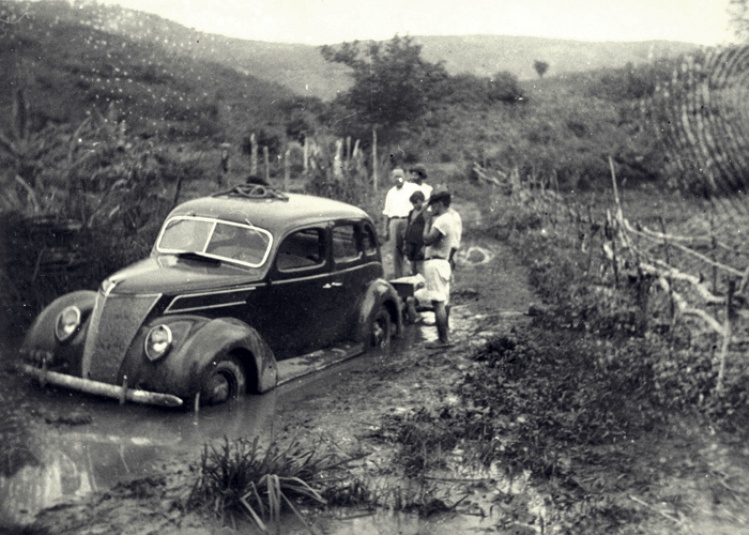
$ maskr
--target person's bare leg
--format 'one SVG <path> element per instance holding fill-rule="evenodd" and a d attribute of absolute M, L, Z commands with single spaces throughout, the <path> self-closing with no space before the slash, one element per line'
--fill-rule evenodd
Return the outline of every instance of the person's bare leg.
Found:
<path fill-rule="evenodd" d="M 436 301 L 432 301 L 435 314 L 435 320 L 439 338 L 439 342 L 445 344 L 449 343 L 448 332 L 447 310 L 444 302 Z"/>

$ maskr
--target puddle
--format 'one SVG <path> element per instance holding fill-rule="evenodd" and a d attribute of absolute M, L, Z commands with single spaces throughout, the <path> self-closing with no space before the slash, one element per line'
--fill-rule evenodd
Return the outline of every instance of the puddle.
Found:
<path fill-rule="evenodd" d="M 290 381 L 263 396 L 248 396 L 223 406 L 204 408 L 195 413 L 134 404 L 121 406 L 116 402 L 62 390 L 50 392 L 29 386 L 29 397 L 43 411 L 55 415 L 83 414 L 91 416 L 91 423 L 79 426 L 47 425 L 36 435 L 41 448 L 38 465 L 25 467 L 10 478 L 0 477 L 0 520 L 20 524 L 30 523 L 39 511 L 63 501 L 110 488 L 121 481 L 149 473 L 179 456 L 195 460 L 204 444 L 227 437 L 259 438 L 262 444 L 275 439 L 275 425 L 280 425 L 278 415 L 299 406 L 309 399 L 330 395 L 342 373 L 379 366 L 383 358 L 389 359 L 410 348 L 437 339 L 436 326 L 420 324 L 406 327 L 404 334 L 386 350 L 376 350 Z M 386 533 L 379 529 L 385 524 L 393 527 L 395 533 L 455 533 L 450 517 L 426 522 L 411 515 L 382 512 L 351 517 L 349 509 L 341 512 L 347 518 L 330 521 L 326 533 Z M 462 339 L 469 340 L 476 329 L 476 319 L 470 316 L 467 307 L 456 306 L 451 313 L 451 329 Z M 424 312 L 426 323 L 433 322 L 433 313 Z M 459 524 L 465 529 L 466 520 L 462 519 Z"/>
<path fill-rule="evenodd" d="M 20 524 L 31 522 L 38 511 L 67 499 L 110 488 L 124 479 L 147 474 L 165 462 L 181 455 L 195 457 L 204 444 L 226 436 L 230 438 L 259 436 L 261 441 L 270 441 L 274 433 L 274 419 L 278 393 L 274 391 L 262 396 L 249 396 L 225 406 L 206 408 L 197 414 L 136 405 L 120 406 L 116 403 L 80 395 L 67 396 L 63 391 L 55 401 L 55 412 L 83 412 L 94 416 L 91 424 L 75 427 L 60 427 L 46 426 L 37 438 L 42 446 L 38 465 L 25 467 L 10 478 L 0 477 L 0 519 Z"/>
<path fill-rule="evenodd" d="M 21 524 L 30 523 L 38 511 L 65 500 L 110 488 L 122 480 L 147 474 L 169 460 L 179 456 L 196 458 L 204 444 L 227 437 L 253 439 L 258 436 L 263 444 L 274 439 L 278 412 L 303 403 L 306 398 L 329 394 L 342 371 L 377 366 L 380 358 L 388 358 L 421 339 L 429 339 L 428 328 L 409 328 L 403 339 L 395 341 L 388 351 L 376 350 L 338 364 L 329 363 L 325 369 L 319 371 L 320 361 L 310 363 L 317 371 L 292 380 L 261 396 L 248 396 L 222 406 L 202 408 L 199 413 L 133 404 L 120 405 L 113 401 L 59 389 L 51 392 L 29 385 L 29 395 L 44 413 L 49 412 L 50 416 L 80 414 L 91 415 L 91 423 L 80 426 L 65 426 L 45 425 L 35 436 L 42 448 L 36 453 L 40 464 L 25 467 L 9 478 L 0 476 L 0 520 Z"/>
<path fill-rule="evenodd" d="M 262 396 L 248 396 L 223 406 L 203 408 L 197 413 L 133 404 L 121 406 L 116 402 L 62 390 L 47 392 L 30 385 L 30 395 L 40 407 L 51 414 L 91 414 L 91 423 L 83 426 L 44 426 L 36 436 L 42 450 L 38 452 L 39 464 L 25 467 L 9 478 L 0 476 L 0 520 L 21 524 L 30 523 L 37 512 L 64 500 L 107 489 L 125 479 L 147 474 L 169 460 L 182 455 L 195 458 L 206 443 L 227 437 L 232 438 L 243 437 L 249 440 L 259 437 L 261 443 L 267 443 L 275 438 L 276 411 L 303 402 L 305 397 L 327 394 L 341 372 L 348 367 L 377 365 L 377 357 L 383 357 L 382 351 L 374 351 L 348 361 L 291 381 Z M 397 341 L 389 352 L 398 351 Z M 320 366 L 316 360 L 312 365 Z"/>

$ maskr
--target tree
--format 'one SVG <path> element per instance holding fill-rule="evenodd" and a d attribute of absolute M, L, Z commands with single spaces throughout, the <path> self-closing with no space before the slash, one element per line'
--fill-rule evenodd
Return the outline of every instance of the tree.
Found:
<path fill-rule="evenodd" d="M 519 82 L 516 76 L 508 71 L 500 71 L 490 78 L 489 83 L 488 98 L 492 101 L 499 101 L 509 103 L 521 102 L 525 98 Z"/>
<path fill-rule="evenodd" d="M 357 41 L 344 43 L 337 46 L 321 46 L 321 54 L 327 61 L 346 65 L 352 69 L 353 86 L 340 97 L 341 102 L 356 115 L 356 119 L 374 128 L 382 128 L 388 132 L 403 123 L 411 122 L 421 117 L 428 109 L 429 100 L 436 95 L 447 74 L 442 62 L 434 64 L 421 59 L 421 47 L 409 37 L 402 38 L 397 36 L 384 43 L 372 41 L 363 44 Z"/>
<path fill-rule="evenodd" d="M 534 63 L 534 68 L 539 76 L 541 79 L 547 71 L 550 65 L 546 62 L 538 60 L 537 59 Z"/>

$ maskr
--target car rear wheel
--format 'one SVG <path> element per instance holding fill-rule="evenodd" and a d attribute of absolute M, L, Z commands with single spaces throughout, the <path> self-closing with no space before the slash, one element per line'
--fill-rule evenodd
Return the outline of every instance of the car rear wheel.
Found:
<path fill-rule="evenodd" d="M 236 357 L 230 355 L 215 359 L 208 367 L 203 378 L 200 394 L 200 400 L 201 404 L 210 405 L 220 404 L 244 394 L 246 390 L 246 377 L 240 362 Z"/>
<path fill-rule="evenodd" d="M 370 342 L 373 347 L 378 347 L 382 349 L 389 347 L 393 333 L 394 327 L 388 310 L 383 306 L 381 306 L 374 318 L 371 329 L 371 340 Z"/>

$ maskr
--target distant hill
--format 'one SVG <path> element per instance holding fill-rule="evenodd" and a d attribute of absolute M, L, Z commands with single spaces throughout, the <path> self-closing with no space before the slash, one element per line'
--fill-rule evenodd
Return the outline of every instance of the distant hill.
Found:
<path fill-rule="evenodd" d="M 171 53 L 185 55 L 199 60 L 215 62 L 244 74 L 285 86 L 298 95 L 313 96 L 328 100 L 350 85 L 346 67 L 324 61 L 317 48 L 309 45 L 276 43 L 244 40 L 203 33 L 157 16 L 114 6 L 104 6 L 93 3 L 82 3 L 75 8 L 62 0 L 47 0 L 39 2 L 26 3 L 27 9 L 39 16 L 51 17 L 69 23 L 76 21 L 100 31 L 122 36 L 134 42 L 156 44 Z M 434 62 L 443 60 L 450 74 L 467 73 L 487 77 L 501 71 L 509 71 L 521 80 L 538 78 L 533 66 L 535 60 L 545 61 L 550 67 L 545 77 L 553 77 L 568 73 L 622 67 L 628 63 L 639 64 L 654 58 L 672 57 L 697 49 L 697 44 L 661 41 L 633 42 L 593 42 L 510 36 L 475 35 L 471 36 L 413 36 L 422 45 L 425 59 Z"/>
<path fill-rule="evenodd" d="M 179 55 L 201 61 L 215 62 L 245 75 L 285 86 L 298 95 L 313 96 L 325 99 L 332 99 L 338 90 L 348 88 L 349 78 L 345 67 L 326 62 L 315 46 L 243 40 L 200 32 L 152 14 L 127 9 L 114 5 L 102 5 L 91 2 L 82 2 L 75 7 L 63 0 L 46 0 L 31 2 L 9 2 L 0 0 L 0 6 L 14 4 L 21 6 L 37 19 L 57 24 L 78 25 L 97 31 L 114 35 L 142 45 L 158 47 L 170 55 Z"/>
<path fill-rule="evenodd" d="M 550 68 L 544 76 L 551 77 L 574 72 L 622 67 L 631 62 L 635 65 L 654 59 L 675 57 L 695 50 L 697 45 L 686 43 L 663 41 L 625 42 L 593 42 L 527 37 L 475 35 L 471 36 L 420 36 L 413 38 L 423 46 L 422 52 L 425 59 L 434 62 L 442 60 L 450 74 L 468 73 L 480 76 L 490 76 L 501 71 L 509 71 L 523 81 L 539 77 L 533 67 L 536 60 L 548 63 Z"/>

